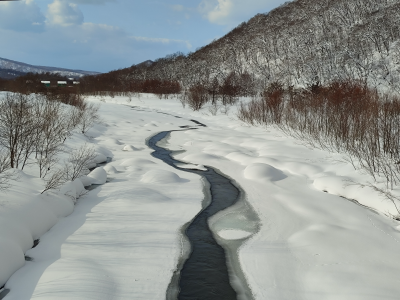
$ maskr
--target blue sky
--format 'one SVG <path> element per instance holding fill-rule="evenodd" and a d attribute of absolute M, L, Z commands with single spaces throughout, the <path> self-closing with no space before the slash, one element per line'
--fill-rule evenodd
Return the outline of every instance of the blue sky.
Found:
<path fill-rule="evenodd" d="M 187 53 L 207 44 L 214 39 L 222 36 L 240 23 L 249 19 L 257 13 L 265 13 L 285 2 L 285 0 L 116 0 L 23 0 L 19 1 L 0 1 L 0 57 L 37 65 L 51 66 L 105 72 L 133 65 L 149 59 L 155 59 L 179 51 Z"/>

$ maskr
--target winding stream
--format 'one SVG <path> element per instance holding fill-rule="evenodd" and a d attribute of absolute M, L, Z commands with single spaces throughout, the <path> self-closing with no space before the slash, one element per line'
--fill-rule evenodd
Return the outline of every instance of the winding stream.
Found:
<path fill-rule="evenodd" d="M 152 155 L 178 170 L 198 174 L 208 181 L 210 188 L 211 199 L 210 204 L 201 211 L 191 222 L 186 228 L 185 233 L 191 244 L 191 253 L 181 268 L 179 276 L 179 290 L 178 299 L 189 300 L 199 299 L 216 300 L 226 300 L 237 299 L 237 293 L 232 287 L 229 278 L 226 253 L 222 247 L 218 244 L 209 227 L 208 219 L 217 213 L 235 204 L 240 199 L 240 190 L 232 183 L 230 179 L 217 172 L 213 168 L 207 167 L 207 171 L 180 168 L 175 164 L 182 164 L 182 162 L 174 159 L 171 155 L 172 151 L 168 150 L 157 145 L 158 142 L 168 137 L 171 131 L 164 131 L 150 138 L 147 142 L 148 146 L 154 150 Z"/>

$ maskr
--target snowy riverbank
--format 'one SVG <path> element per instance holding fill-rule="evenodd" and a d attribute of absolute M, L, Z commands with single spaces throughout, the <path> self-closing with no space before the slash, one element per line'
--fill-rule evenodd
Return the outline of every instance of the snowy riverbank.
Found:
<path fill-rule="evenodd" d="M 190 163 L 215 167 L 235 180 L 246 191 L 247 201 L 258 215 L 259 224 L 244 214 L 242 208 L 234 207 L 220 213 L 210 221 L 210 225 L 227 244 L 237 239 L 248 238 L 238 252 L 240 262 L 255 299 L 396 299 L 400 291 L 397 277 L 400 267 L 397 257 L 400 249 L 400 224 L 384 215 L 396 213 L 393 204 L 383 200 L 373 191 L 352 186 L 344 187 L 343 179 L 365 181 L 366 177 L 356 172 L 347 164 L 339 162 L 340 156 L 305 147 L 273 130 L 249 127 L 236 120 L 234 113 L 213 115 L 207 108 L 197 113 L 183 108 L 178 100 L 161 100 L 148 94 L 127 104 L 127 98 L 106 98 L 99 111 L 104 123 L 89 132 L 98 153 L 114 158 L 105 168 L 109 181 L 78 200 L 75 210 L 71 198 L 52 193 L 46 196 L 36 196 L 42 183 L 30 175 L 21 174 L 21 179 L 12 189 L 0 198 L 0 220 L 5 223 L 2 229 L 1 259 L 14 267 L 23 266 L 23 252 L 33 259 L 17 271 L 5 285 L 12 291 L 4 298 L 18 300 L 31 299 L 163 299 L 181 253 L 182 236 L 179 229 L 195 216 L 201 208 L 203 196 L 202 184 L 198 176 L 176 170 L 151 157 L 151 151 L 145 144 L 146 138 L 160 131 L 177 129 L 181 126 L 194 125 L 190 120 L 195 119 L 208 125 L 194 130 L 172 133 L 167 147 L 174 150 L 185 150 L 175 158 Z M 339 196 L 353 199 L 374 209 L 376 213 Z M 70 147 L 84 143 L 78 136 L 74 136 Z M 39 236 L 41 241 L 36 248 L 28 250 Z M 248 237 L 256 226 L 259 232 Z M 91 97 L 89 101 L 100 102 L 99 98 Z M 18 249 L 18 261 L 12 262 Z M 3 278 L 8 272 L 2 271 Z"/>

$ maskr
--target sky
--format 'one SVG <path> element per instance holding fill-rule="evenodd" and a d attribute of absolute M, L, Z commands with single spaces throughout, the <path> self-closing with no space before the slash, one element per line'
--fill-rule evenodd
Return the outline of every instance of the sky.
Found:
<path fill-rule="evenodd" d="M 59 67 L 92 71 L 105 72 L 131 66 L 149 59 L 153 60 L 177 52 L 189 53 L 224 35 L 242 22 L 248 20 L 258 13 L 265 13 L 285 2 L 285 0 L 122 0 L 34 0 L 6 1 L 0 0 L 0 57 L 35 65 Z"/>

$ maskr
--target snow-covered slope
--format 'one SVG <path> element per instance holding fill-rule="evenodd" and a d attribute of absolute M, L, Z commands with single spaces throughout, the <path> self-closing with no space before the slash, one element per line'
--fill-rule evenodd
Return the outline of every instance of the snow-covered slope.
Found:
<path fill-rule="evenodd" d="M 86 71 L 80 70 L 75 70 L 53 67 L 39 66 L 31 65 L 24 63 L 11 60 L 3 58 L 0 58 L 0 69 L 8 70 L 12 70 L 24 73 L 30 73 L 28 72 L 37 73 L 45 73 L 47 72 L 60 74 L 61 76 L 80 77 L 86 75 L 91 75 L 100 74 L 97 72 Z"/>

